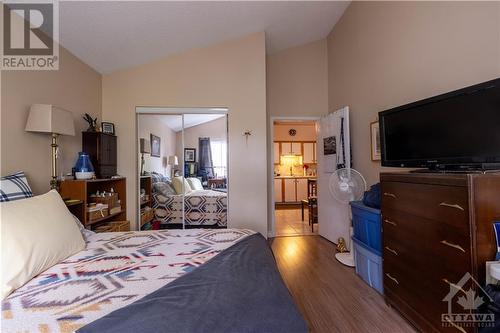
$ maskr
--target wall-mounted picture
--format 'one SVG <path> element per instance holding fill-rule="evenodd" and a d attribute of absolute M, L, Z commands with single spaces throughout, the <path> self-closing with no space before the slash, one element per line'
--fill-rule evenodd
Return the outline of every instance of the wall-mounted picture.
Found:
<path fill-rule="evenodd" d="M 184 151 L 184 162 L 196 162 L 196 149 L 194 148 L 185 148 Z"/>
<path fill-rule="evenodd" d="M 380 122 L 376 121 L 370 124 L 371 138 L 371 160 L 374 161 L 380 161 L 381 159 L 381 151 L 380 138 L 379 123 Z"/>
<path fill-rule="evenodd" d="M 114 135 L 115 133 L 115 128 L 113 123 L 107 122 L 102 122 L 101 125 L 101 131 L 104 133 Z"/>
<path fill-rule="evenodd" d="M 336 138 L 335 136 L 331 136 L 323 139 L 324 143 L 324 155 L 331 155 L 336 154 Z"/>
<path fill-rule="evenodd" d="M 151 156 L 156 157 L 161 157 L 161 139 L 160 137 L 153 134 L 150 134 L 151 150 Z"/>

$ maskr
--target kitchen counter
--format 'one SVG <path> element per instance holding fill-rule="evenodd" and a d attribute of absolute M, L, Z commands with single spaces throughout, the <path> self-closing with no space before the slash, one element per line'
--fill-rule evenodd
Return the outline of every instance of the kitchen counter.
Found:
<path fill-rule="evenodd" d="M 316 179 L 317 176 L 301 176 L 297 175 L 291 176 L 287 175 L 289 176 L 274 176 L 274 179 L 307 179 Z"/>

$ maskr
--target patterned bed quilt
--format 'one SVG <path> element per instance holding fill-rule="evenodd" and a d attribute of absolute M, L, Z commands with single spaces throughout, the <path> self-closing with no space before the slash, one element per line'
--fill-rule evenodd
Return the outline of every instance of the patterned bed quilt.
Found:
<path fill-rule="evenodd" d="M 220 253 L 254 233 L 253 231 L 238 229 L 189 229 L 187 230 L 168 230 L 133 232 L 105 233 L 95 234 L 88 238 L 86 249 L 56 265 L 36 277 L 2 301 L 2 309 L 1 332 L 72 332 L 116 310 L 127 306 L 164 286 L 200 266 Z"/>
<path fill-rule="evenodd" d="M 170 195 L 166 196 L 156 192 L 153 193 L 153 206 L 155 218 L 163 224 L 183 224 L 183 204 L 184 202 L 185 221 L 186 225 L 193 226 L 199 226 L 203 225 L 212 226 L 223 227 L 227 226 L 227 194 L 223 192 L 208 190 L 197 190 L 189 193 L 184 196 L 180 195 Z"/>

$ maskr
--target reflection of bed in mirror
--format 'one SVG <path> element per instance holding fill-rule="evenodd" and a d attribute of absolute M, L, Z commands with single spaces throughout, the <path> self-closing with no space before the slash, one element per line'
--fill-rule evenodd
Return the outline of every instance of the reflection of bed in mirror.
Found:
<path fill-rule="evenodd" d="M 182 226 L 184 214 L 185 218 L 185 227 L 195 227 L 227 228 L 227 193 L 215 190 L 204 189 L 197 178 L 188 178 L 182 183 L 182 177 L 177 177 L 172 180 L 160 174 L 152 174 L 153 189 L 152 194 L 153 201 L 152 205 L 154 210 L 155 220 L 160 222 L 162 228 L 169 228 Z M 182 185 L 185 188 L 185 195 L 182 195 Z"/>

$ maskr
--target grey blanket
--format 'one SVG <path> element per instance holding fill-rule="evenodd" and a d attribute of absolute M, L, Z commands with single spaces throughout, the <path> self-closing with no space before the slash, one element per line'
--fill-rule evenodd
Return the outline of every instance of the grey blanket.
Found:
<path fill-rule="evenodd" d="M 118 333 L 129 332 L 139 333 L 144 332 L 200 333 L 225 332 L 243 333 L 248 332 L 281 332 L 285 333 L 307 332 L 307 325 L 297 309 L 279 273 L 272 253 L 265 239 L 259 233 L 248 237 L 222 252 L 206 263 L 145 297 L 127 306 L 117 310 L 81 328 L 78 332 L 114 332 Z"/>

